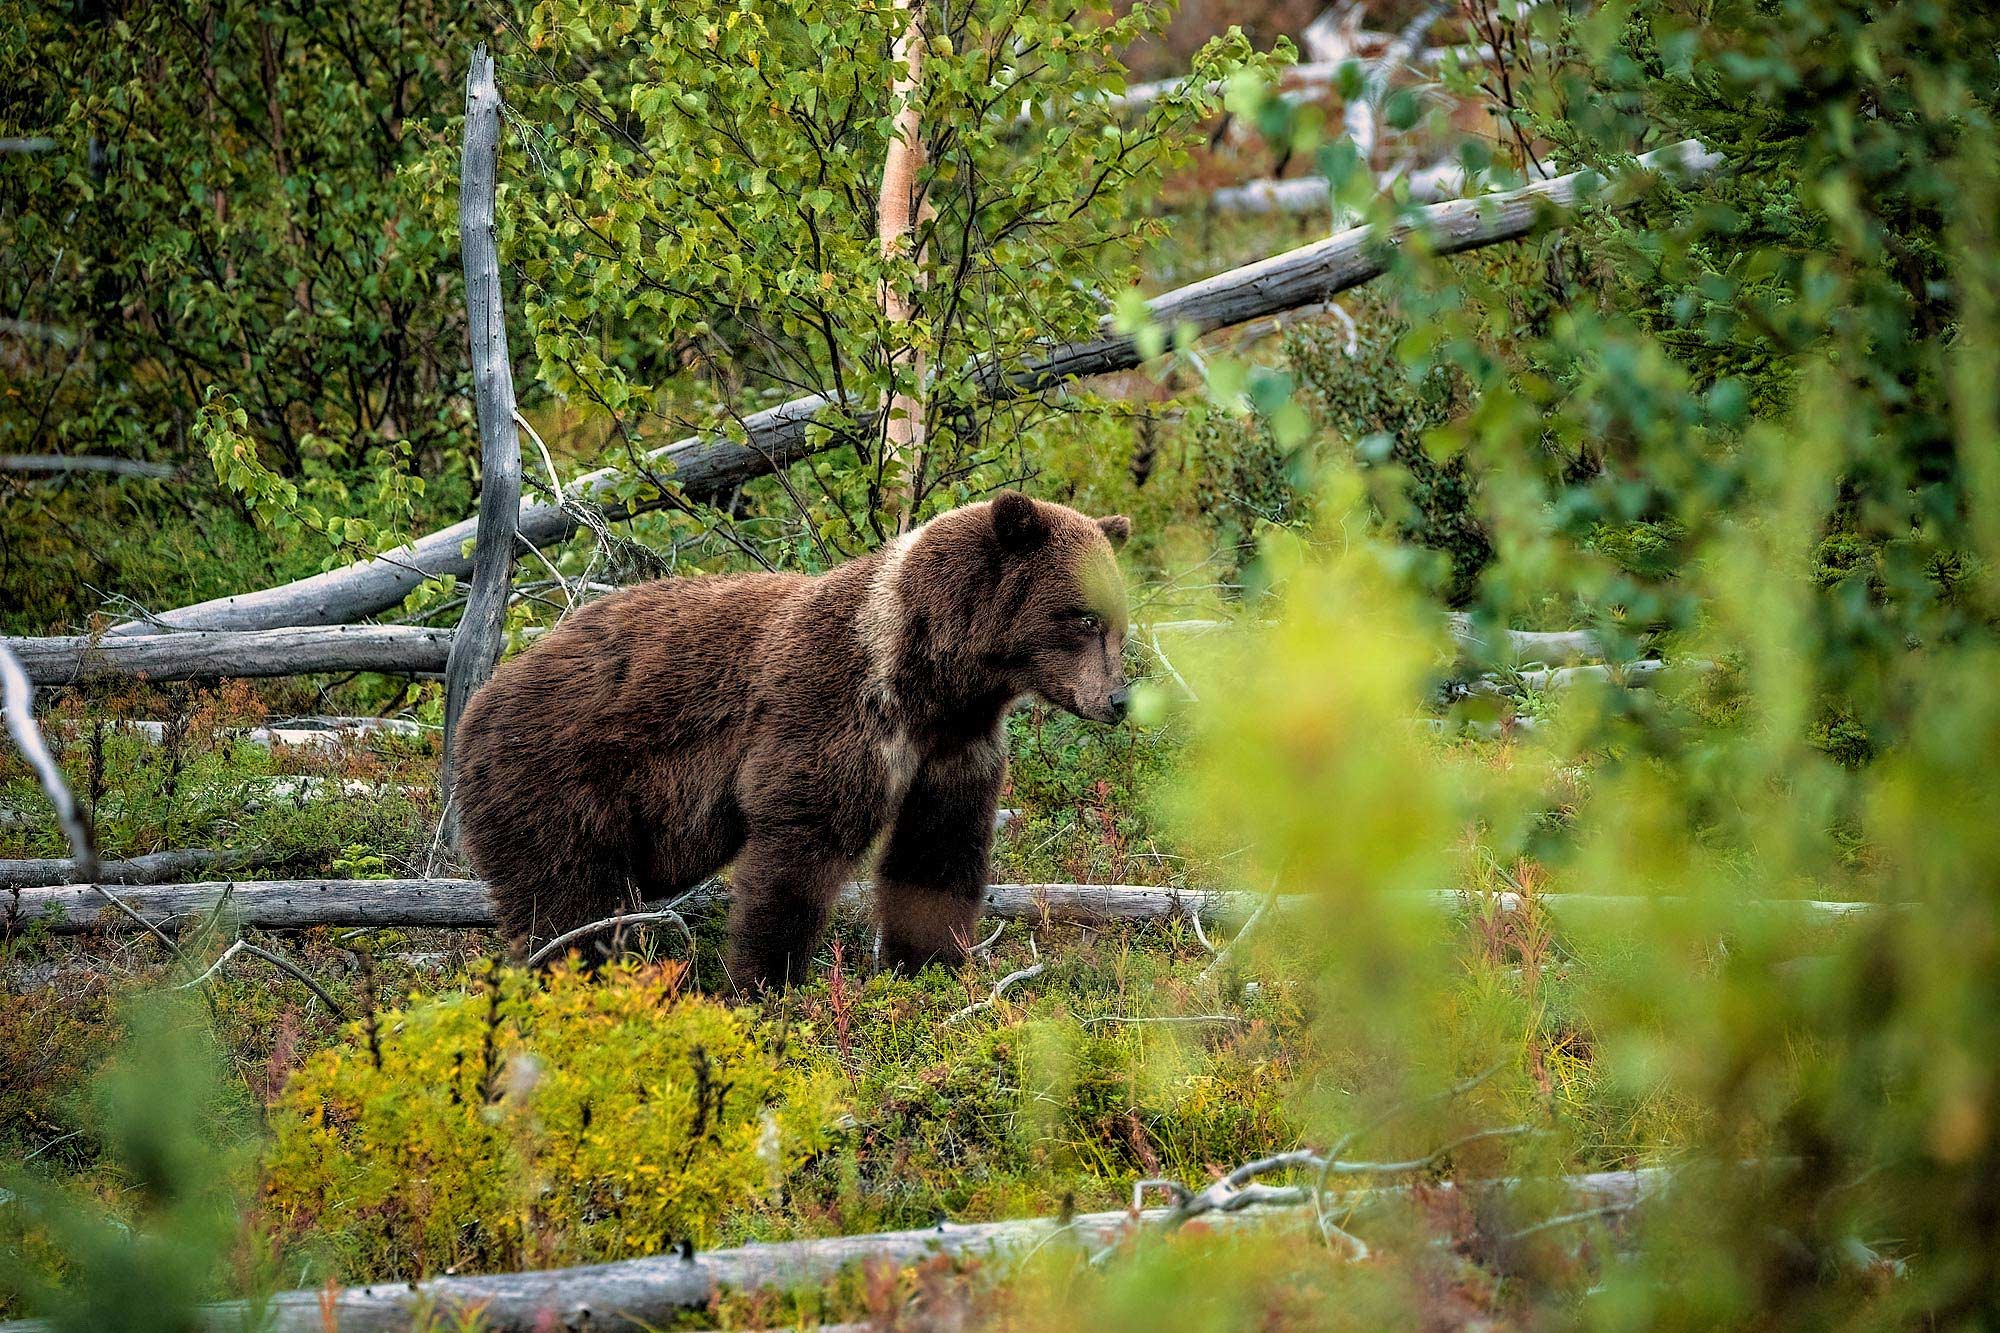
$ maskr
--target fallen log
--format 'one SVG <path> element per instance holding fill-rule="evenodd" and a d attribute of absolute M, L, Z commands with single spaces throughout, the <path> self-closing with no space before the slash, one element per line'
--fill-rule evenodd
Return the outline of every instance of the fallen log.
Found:
<path fill-rule="evenodd" d="M 907 1267 L 940 1255 L 1001 1260 L 1060 1242 L 1093 1254 L 1168 1221 L 1173 1209 L 1158 1208 L 966 1224 L 945 1222 L 923 1229 L 751 1244 L 701 1253 L 687 1251 L 569 1268 L 282 1292 L 255 1304 L 258 1326 L 274 1333 L 316 1333 L 336 1325 L 344 1333 L 404 1333 L 420 1316 L 447 1321 L 476 1313 L 479 1328 L 508 1333 L 548 1329 L 643 1329 L 671 1324 L 683 1311 L 705 1307 L 721 1292 L 788 1290 L 824 1284 L 849 1268 L 868 1263 Z M 1674 1177 L 1663 1167 L 1556 1177 L 1570 1208 L 1601 1213 L 1628 1212 L 1663 1192 Z M 1313 1206 L 1297 1205 L 1205 1213 L 1203 1226 L 1219 1229 L 1315 1227 Z M 1384 1185 L 1340 1194 L 1344 1211 L 1377 1212 L 1409 1198 L 1408 1186 Z M 1509 1192 L 1544 1182 L 1526 1177 L 1440 1183 L 1428 1189 Z M 201 1327 L 220 1330 L 241 1328 L 251 1307 L 234 1303 L 208 1307 Z M 27 1321 L 0 1325 L 0 1333 L 31 1333 L 45 1326 Z"/>
<path fill-rule="evenodd" d="M 162 929 L 178 928 L 213 916 L 243 928 L 282 930 L 320 927 L 480 928 L 495 925 L 483 881 L 472 879 L 303 879 L 142 885 L 119 895 L 135 916 L 102 914 L 103 903 L 86 884 L 22 889 L 1 905 L 19 929 L 42 921 L 55 934 L 133 930 L 141 920 Z M 985 913 L 998 920 L 1090 925 L 1192 918 L 1209 925 L 1244 921 L 1266 901 L 1265 895 L 1233 891 L 1126 885 L 991 884 L 986 891 Z M 1558 913 L 1632 913 L 1685 901 L 1662 897 L 1547 893 L 1534 896 L 1531 904 Z M 1803 924 L 1824 924 L 1885 910 L 1882 904 L 1794 899 L 1766 899 L 1734 904 L 1741 909 L 1795 915 Z M 1415 908 L 1451 912 L 1475 906 L 1511 913 L 1528 910 L 1531 901 L 1518 894 L 1442 890 L 1398 896 Z M 1290 893 L 1270 898 L 1275 910 L 1289 912 L 1324 907 L 1323 895 Z M 725 901 L 727 889 L 713 885 L 680 906 L 688 914 Z M 851 910 L 866 906 L 867 886 L 856 882 L 844 889 L 840 905 Z"/>
<path fill-rule="evenodd" d="M 1366 225 L 1163 294 L 1149 302 L 1150 318 L 1171 330 L 1185 324 L 1204 334 L 1320 301 L 1384 273 L 1389 253 L 1421 233 L 1439 253 L 1452 253 L 1527 236 L 1545 218 L 1599 191 L 1608 182 L 1596 172 L 1582 171 L 1501 194 L 1431 205 L 1383 232 Z M 468 518 L 375 558 L 271 589 L 204 602 L 113 628 L 111 636 L 141 634 L 148 624 L 177 629 L 244 630 L 284 625 L 326 625 L 352 621 L 393 608 L 427 578 L 467 574 L 472 564 L 463 551 L 477 524 Z M 809 427 L 833 402 L 815 393 L 748 416 L 742 422 L 743 439 L 695 435 L 642 454 L 646 467 L 670 474 L 681 491 L 698 499 L 724 495 L 752 477 L 779 470 L 839 440 Z M 1117 332 L 1107 315 L 1096 337 L 1058 347 L 1023 366 L 981 365 L 971 373 L 978 390 L 997 401 L 1033 394 L 1067 381 L 1132 369 L 1145 361 L 1134 337 Z M 557 504 L 533 501 L 521 505 L 519 532 L 537 545 L 565 539 L 576 521 Z M 1708 172 L 1723 160 L 1690 139 L 1646 154 L 1638 162 L 1649 171 Z M 604 496 L 625 474 L 605 467 L 572 480 L 566 493 L 585 501 Z M 666 498 L 654 495 L 607 507 L 614 518 L 666 505 Z"/>
<path fill-rule="evenodd" d="M 427 729 L 420 722 L 405 718 L 322 716 L 282 719 L 263 726 L 228 730 L 225 734 L 235 740 L 268 748 L 278 746 L 337 748 L 353 739 L 377 735 L 391 735 L 408 739 L 419 739 Z M 105 723 L 110 729 L 125 732 L 151 744 L 163 744 L 170 728 L 168 722 L 151 719 L 110 719 Z M 71 741 L 89 729 L 84 724 L 58 726 Z"/>
<path fill-rule="evenodd" d="M 1332 207 L 1331 182 L 1324 176 L 1310 175 L 1283 179 L 1263 179 L 1214 190 L 1207 200 L 1210 210 L 1223 214 L 1288 216 L 1330 214 Z M 1377 175 L 1377 190 L 1384 195 L 1394 193 L 1400 184 L 1409 201 L 1426 204 L 1455 199 L 1470 192 L 1489 190 L 1491 177 L 1485 174 L 1469 178 L 1462 164 L 1446 161 L 1408 171 L 1385 171 Z M 1533 173 L 1539 179 L 1549 179 L 1554 173 L 1545 170 Z"/>
<path fill-rule="evenodd" d="M 251 631 L 207 631 L 93 639 L 87 636 L 1 639 L 18 657 L 35 685 L 64 685 L 121 677 L 139 677 L 154 681 L 282 676 L 344 671 L 371 671 L 400 674 L 435 673 L 444 670 L 453 632 L 412 626 L 328 625 Z"/>
<path fill-rule="evenodd" d="M 90 473 L 160 479 L 176 476 L 177 469 L 170 465 L 110 456 L 88 455 L 0 455 L 0 471 L 52 475 Z"/>
<path fill-rule="evenodd" d="M 1603 655 L 1604 647 L 1598 636 L 1589 630 L 1545 631 L 1501 630 L 1496 641 L 1480 632 L 1470 617 L 1462 613 L 1451 613 L 1448 617 L 1451 637 L 1461 652 L 1471 657 L 1492 660 L 1493 649 L 1499 648 L 1498 663 L 1509 666 L 1531 663 L 1574 662 Z"/>
<path fill-rule="evenodd" d="M 147 885 L 165 883 L 193 873 L 269 863 L 275 856 L 263 850 L 237 851 L 218 849 L 182 849 L 143 854 L 125 860 L 102 861 L 96 866 L 95 882 L 117 885 Z M 57 886 L 76 882 L 77 866 L 73 858 L 33 858 L 0 861 L 0 889 Z"/>

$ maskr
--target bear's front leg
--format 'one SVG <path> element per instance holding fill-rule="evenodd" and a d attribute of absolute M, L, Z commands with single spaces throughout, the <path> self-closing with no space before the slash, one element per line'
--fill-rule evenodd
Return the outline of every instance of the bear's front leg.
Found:
<path fill-rule="evenodd" d="M 885 962 L 912 973 L 935 961 L 955 967 L 965 961 L 976 931 L 988 879 L 995 812 L 1005 773 L 1004 742 L 997 736 L 953 757 L 927 762 L 914 777 L 897 814 L 877 871 L 875 896 Z"/>
<path fill-rule="evenodd" d="M 825 932 L 831 909 L 859 857 L 841 850 L 832 834 L 797 826 L 767 831 L 753 831 L 731 872 L 731 904 L 728 967 L 730 979 L 740 990 L 780 986 L 802 979 Z"/>

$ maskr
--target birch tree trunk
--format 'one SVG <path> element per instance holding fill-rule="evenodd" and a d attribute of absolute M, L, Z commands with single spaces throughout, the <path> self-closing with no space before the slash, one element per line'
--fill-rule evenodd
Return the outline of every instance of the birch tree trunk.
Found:
<path fill-rule="evenodd" d="M 926 218 L 926 205 L 916 178 L 926 162 L 919 106 L 925 40 L 918 0 L 897 0 L 897 8 L 910 16 L 894 50 L 899 70 L 891 86 L 896 109 L 894 136 L 887 145 L 878 208 L 878 237 L 883 259 L 890 262 L 913 251 L 916 229 Z M 889 366 L 898 379 L 906 374 L 917 387 L 915 393 L 892 388 L 883 420 L 883 445 L 876 475 L 884 480 L 880 504 L 893 514 L 895 532 L 907 531 L 921 479 L 925 438 L 925 408 L 921 388 L 927 369 L 924 353 L 908 341 L 904 330 L 915 314 L 914 292 L 899 288 L 893 278 L 885 278 L 880 299 L 892 346 Z M 916 252 L 916 291 L 926 286 L 923 252 Z"/>

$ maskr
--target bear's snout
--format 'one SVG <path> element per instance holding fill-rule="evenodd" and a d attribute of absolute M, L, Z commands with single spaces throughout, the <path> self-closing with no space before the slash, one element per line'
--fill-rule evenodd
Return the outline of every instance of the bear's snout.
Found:
<path fill-rule="evenodd" d="M 1113 715 L 1113 722 L 1122 722 L 1127 714 L 1130 694 L 1130 686 L 1121 686 L 1110 694 L 1107 701 L 1109 709 Z"/>

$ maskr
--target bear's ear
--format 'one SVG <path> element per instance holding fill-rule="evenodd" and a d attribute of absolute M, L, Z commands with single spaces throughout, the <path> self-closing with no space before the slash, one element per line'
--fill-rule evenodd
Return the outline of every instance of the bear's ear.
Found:
<path fill-rule="evenodd" d="M 1129 537 L 1131 530 L 1131 519 L 1124 515 L 1099 517 L 1096 521 L 1114 549 L 1121 548 Z"/>
<path fill-rule="evenodd" d="M 993 498 L 991 509 L 995 532 L 1000 545 L 1005 550 L 1018 553 L 1035 549 L 1045 541 L 1049 531 L 1047 523 L 1034 500 L 1016 491 L 1003 491 Z"/>

